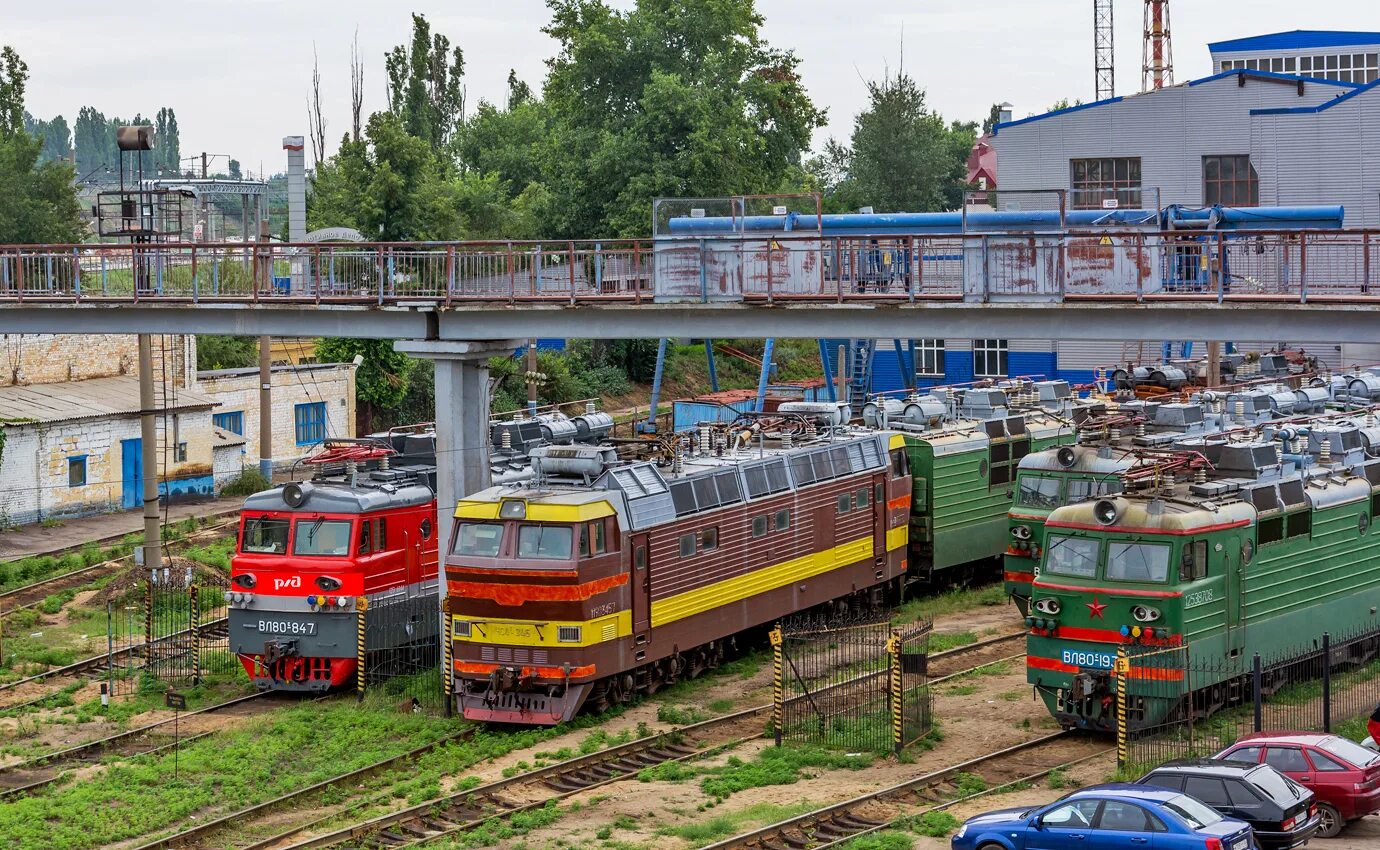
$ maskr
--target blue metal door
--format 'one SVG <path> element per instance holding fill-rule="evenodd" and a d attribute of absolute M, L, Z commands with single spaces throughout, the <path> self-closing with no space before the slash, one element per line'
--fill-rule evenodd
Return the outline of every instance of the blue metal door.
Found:
<path fill-rule="evenodd" d="M 129 509 L 141 506 L 143 485 L 142 472 L 142 438 L 121 440 L 122 450 L 122 508 Z"/>

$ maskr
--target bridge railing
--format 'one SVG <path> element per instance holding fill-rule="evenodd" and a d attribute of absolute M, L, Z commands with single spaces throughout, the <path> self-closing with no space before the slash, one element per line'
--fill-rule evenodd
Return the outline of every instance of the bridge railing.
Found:
<path fill-rule="evenodd" d="M 0 304 L 29 300 L 57 302 L 331 303 L 373 305 L 482 302 L 656 302 L 1061 301 L 1371 301 L 1380 297 L 1380 231 L 1157 232 L 1131 231 L 903 236 L 758 234 L 652 240 L 335 244 L 234 243 L 216 244 L 0 246 Z"/>

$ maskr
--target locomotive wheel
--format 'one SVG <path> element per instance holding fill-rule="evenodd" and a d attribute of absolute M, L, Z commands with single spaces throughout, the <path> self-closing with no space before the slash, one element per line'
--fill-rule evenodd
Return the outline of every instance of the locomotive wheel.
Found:
<path fill-rule="evenodd" d="M 609 691 L 610 681 L 606 679 L 595 683 L 588 698 L 589 703 L 596 713 L 603 713 L 609 710 L 613 704 Z"/>

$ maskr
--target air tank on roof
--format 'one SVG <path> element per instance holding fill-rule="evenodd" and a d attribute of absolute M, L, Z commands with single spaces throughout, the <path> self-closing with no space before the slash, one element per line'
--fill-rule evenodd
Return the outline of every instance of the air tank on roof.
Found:
<path fill-rule="evenodd" d="M 576 428 L 575 439 L 580 442 L 598 442 L 613 430 L 614 420 L 611 414 L 603 411 L 592 411 L 572 417 L 570 421 Z"/>
<path fill-rule="evenodd" d="M 851 410 L 847 402 L 824 402 L 790 401 L 779 404 L 778 413 L 790 413 L 814 420 L 820 424 L 828 426 L 839 426 L 847 424 L 851 419 L 852 415 Z"/>

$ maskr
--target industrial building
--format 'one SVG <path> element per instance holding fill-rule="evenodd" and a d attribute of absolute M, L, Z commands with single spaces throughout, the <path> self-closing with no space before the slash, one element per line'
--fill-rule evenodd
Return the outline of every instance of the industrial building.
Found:
<path fill-rule="evenodd" d="M 1380 32 L 1295 30 L 1210 43 L 1208 48 L 1212 58 L 1214 73 L 1235 70 L 1263 70 L 1361 84 L 1374 82 L 1380 74 Z"/>
<path fill-rule="evenodd" d="M 0 526 L 140 507 L 143 499 L 136 336 L 130 335 L 7 334 L 0 337 L 0 464 Z M 156 453 L 160 495 L 171 500 L 211 497 L 246 468 L 258 468 L 259 381 L 257 369 L 196 372 L 196 337 L 167 335 L 156 339 L 153 348 L 157 403 L 164 412 L 155 417 L 159 449 Z M 325 436 L 354 436 L 354 364 L 312 364 L 274 367 L 272 381 L 275 464 L 290 465 Z"/>

